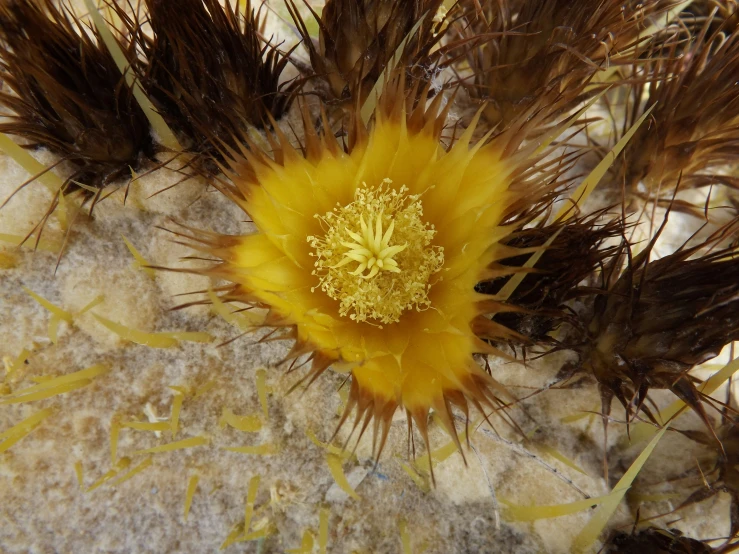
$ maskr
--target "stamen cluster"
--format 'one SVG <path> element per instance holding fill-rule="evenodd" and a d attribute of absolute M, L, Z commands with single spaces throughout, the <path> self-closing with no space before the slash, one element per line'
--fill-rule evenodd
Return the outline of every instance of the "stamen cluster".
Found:
<path fill-rule="evenodd" d="M 319 276 L 319 288 L 332 298 L 340 301 L 339 314 L 356 321 L 374 320 L 383 324 L 398 322 L 402 313 L 407 309 L 425 310 L 431 305 L 427 294 L 431 288 L 430 277 L 442 268 L 444 261 L 443 247 L 430 245 L 436 232 L 433 225 L 424 222 L 420 195 L 409 195 L 407 187 L 393 188 L 391 179 L 384 179 L 379 187 L 373 189 L 364 184 L 356 190 L 354 201 L 343 207 L 339 205 L 323 216 L 315 215 L 324 225 L 326 232 L 322 238 L 308 236 L 308 242 L 315 250 L 316 263 L 313 274 Z"/>

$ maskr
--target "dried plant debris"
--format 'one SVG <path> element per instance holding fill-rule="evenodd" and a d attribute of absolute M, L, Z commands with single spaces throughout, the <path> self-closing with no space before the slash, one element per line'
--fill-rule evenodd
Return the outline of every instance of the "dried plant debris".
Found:
<path fill-rule="evenodd" d="M 484 116 L 491 126 L 507 126 L 523 114 L 545 109 L 550 119 L 572 109 L 597 88 L 585 88 L 613 63 L 621 64 L 630 59 L 635 48 L 644 38 L 641 34 L 648 25 L 648 16 L 658 15 L 672 4 L 654 1 L 640 3 L 609 0 L 594 2 L 587 0 L 524 0 L 513 2 L 498 0 L 465 0 L 462 5 L 467 6 L 468 24 L 459 31 L 461 36 L 476 41 L 475 47 L 463 46 L 472 75 L 467 75 L 461 70 L 461 81 L 469 91 L 472 98 L 485 103 Z"/>
<path fill-rule="evenodd" d="M 721 20 L 714 9 L 696 29 L 687 26 L 693 20 L 688 17 L 683 25 L 672 26 L 664 33 L 667 37 L 651 43 L 633 72 L 634 82 L 624 110 L 624 129 L 647 109 L 652 108 L 649 126 L 641 128 L 626 149 L 616 182 L 618 190 L 625 185 L 626 190 L 647 197 L 669 199 L 679 180 L 681 189 L 714 185 L 725 185 L 734 189 L 739 187 L 739 179 L 734 168 L 739 150 L 739 91 L 736 85 L 736 77 L 739 72 L 739 31 L 730 20 Z M 640 182 L 647 188 L 639 190 Z"/>
<path fill-rule="evenodd" d="M 280 82 L 289 58 L 262 36 L 263 20 L 248 0 L 242 12 L 238 2 L 228 1 L 223 5 L 217 0 L 145 0 L 146 20 L 128 17 L 122 7 L 117 10 L 128 27 L 127 31 L 135 38 L 144 62 L 139 64 L 140 78 L 151 98 L 170 126 L 174 128 L 186 150 L 220 157 L 218 153 L 224 144 L 232 147 L 252 127 L 263 128 L 281 117 L 289 107 L 296 89 L 296 83 Z M 142 28 L 143 23 L 150 25 L 151 33 Z"/>
<path fill-rule="evenodd" d="M 566 321 L 577 321 L 571 309 L 565 304 L 578 296 L 580 285 L 596 284 L 591 282 L 598 270 L 619 252 L 618 244 L 608 240 L 620 237 L 624 231 L 623 221 L 619 218 L 607 219 L 604 213 L 597 213 L 566 222 L 528 228 L 515 232 L 505 240 L 504 244 L 514 249 L 524 249 L 542 247 L 556 235 L 541 257 L 509 298 L 508 302 L 522 310 L 496 314 L 492 319 L 525 338 L 524 345 L 531 345 L 539 343 L 556 344 L 550 333 L 561 326 Z M 479 283 L 475 289 L 484 294 L 497 294 L 511 278 L 506 276 Z M 524 266 L 531 254 L 522 254 L 500 260 L 501 271 Z"/>
<path fill-rule="evenodd" d="M 683 536 L 681 532 L 675 529 L 662 529 L 650 527 L 631 534 L 621 532 L 613 535 L 602 551 L 605 554 L 711 554 L 715 552 L 727 552 L 727 550 L 716 549 L 701 541 Z"/>
<path fill-rule="evenodd" d="M 442 10 L 443 0 L 414 0 L 406 2 L 391 0 L 328 0 L 320 16 L 312 12 L 319 25 L 319 37 L 311 37 L 293 1 L 289 0 L 288 5 L 310 57 L 312 80 L 324 82 L 314 85 L 327 102 L 348 103 L 352 106 L 362 106 L 398 49 L 401 54 L 398 65 L 405 68 L 409 87 L 416 80 L 429 83 L 439 69 L 431 51 L 442 39 L 446 25 Z"/>
<path fill-rule="evenodd" d="M 0 125 L 0 132 L 11 134 L 27 142 L 29 147 L 43 146 L 74 164 L 76 171 L 68 178 L 63 192 L 86 186 L 84 193 L 93 196 L 105 185 L 139 167 L 144 160 L 155 153 L 148 121 L 133 97 L 112 57 L 96 32 L 77 19 L 70 8 L 59 7 L 51 0 L 30 1 L 13 0 L 0 4 L 0 39 L 3 47 L 0 53 L 0 77 L 11 91 L 0 91 L 0 102 L 11 111 Z M 124 49 L 130 50 L 130 44 L 120 44 Z"/>
<path fill-rule="evenodd" d="M 624 406 L 629 421 L 641 411 L 658 424 L 646 402 L 649 389 L 669 389 L 698 414 L 708 427 L 713 428 L 704 408 L 705 398 L 697 390 L 695 380 L 689 373 L 690 369 L 718 355 L 726 344 L 739 339 L 739 261 L 734 248 L 721 246 L 737 228 L 735 224 L 725 227 L 697 246 L 685 246 L 660 259 L 649 260 L 659 232 L 644 251 L 632 258 L 629 245 L 623 245 L 627 266 L 616 279 L 616 263 L 604 272 L 602 289 L 595 296 L 593 313 L 584 324 L 585 334 L 581 343 L 572 347 L 579 355 L 579 362 L 563 370 L 563 374 L 577 370 L 586 371 L 596 378 L 600 386 L 604 418 L 610 413 L 611 400 L 614 396 Z"/>

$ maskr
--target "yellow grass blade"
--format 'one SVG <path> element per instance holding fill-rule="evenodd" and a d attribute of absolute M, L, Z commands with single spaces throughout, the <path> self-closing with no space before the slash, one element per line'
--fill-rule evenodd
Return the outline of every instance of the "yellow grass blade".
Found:
<path fill-rule="evenodd" d="M 567 416 L 561 418 L 560 422 L 567 424 L 572 423 L 588 417 L 593 417 L 599 409 L 599 406 L 595 405 L 589 412 L 581 412 L 577 413 Z"/>
<path fill-rule="evenodd" d="M 10 361 L 10 358 L 2 358 L 5 363 L 6 375 L 6 380 L 10 378 L 17 370 L 21 368 L 26 361 L 31 355 L 31 351 L 25 348 L 23 348 L 15 360 Z"/>
<path fill-rule="evenodd" d="M 104 301 L 104 295 L 99 295 L 81 309 L 76 315 L 81 315 L 85 313 L 100 304 Z"/>
<path fill-rule="evenodd" d="M 171 420 L 169 426 L 173 439 L 175 438 L 178 431 L 179 425 L 179 420 L 180 414 L 184 400 L 185 395 L 181 392 L 175 391 L 171 413 Z"/>
<path fill-rule="evenodd" d="M 47 170 L 46 166 L 39 161 L 13 141 L 9 136 L 4 133 L 0 133 L 0 149 L 13 159 L 15 162 L 32 175 L 39 175 L 38 179 L 53 195 L 58 193 L 57 202 L 57 216 L 63 229 L 67 228 L 68 215 L 67 204 L 61 191 L 65 181 L 59 177 L 53 170 Z"/>
<path fill-rule="evenodd" d="M 145 258 L 141 254 L 125 236 L 121 235 L 126 246 L 134 258 L 135 260 L 135 266 L 140 269 L 148 276 L 153 279 L 155 278 L 155 271 L 149 267 L 147 267 L 149 264 Z"/>
<path fill-rule="evenodd" d="M 97 481 L 86 490 L 88 493 L 98 488 L 104 484 L 111 480 L 119 474 L 130 466 L 131 461 L 129 457 L 124 457 L 119 460 L 114 466 L 114 467 L 107 472 Z"/>
<path fill-rule="evenodd" d="M 40 174 L 47 169 L 43 164 L 35 159 L 28 151 L 17 144 L 6 134 L 0 132 L 0 149 L 2 150 L 31 175 L 35 175 Z M 64 181 L 51 170 L 44 172 L 37 180 L 42 183 L 54 194 L 62 188 Z"/>
<path fill-rule="evenodd" d="M 62 320 L 56 314 L 52 314 L 49 320 L 48 325 L 48 329 L 47 333 L 50 340 L 53 344 L 58 344 L 58 331 L 59 325 Z"/>
<path fill-rule="evenodd" d="M 312 554 L 314 547 L 315 537 L 310 529 L 306 529 L 302 536 L 301 546 L 297 548 L 291 549 L 287 549 L 286 552 L 288 554 Z"/>
<path fill-rule="evenodd" d="M 525 506 L 517 505 L 503 498 L 499 498 L 500 502 L 506 506 L 505 512 L 507 519 L 514 521 L 532 521 L 569 515 L 597 506 L 595 513 L 576 538 L 573 547 L 575 553 L 585 553 L 597 539 L 613 513 L 661 438 L 666 431 L 666 426 L 658 434 L 634 462 L 614 488 L 612 492 L 607 495 L 586 499 L 564 504 L 555 505 Z"/>
<path fill-rule="evenodd" d="M 59 221 L 63 229 L 66 228 L 68 220 L 67 207 L 64 197 L 60 192 L 65 182 L 51 170 L 47 170 L 45 166 L 34 158 L 29 152 L 17 144 L 6 134 L 0 132 L 0 149 L 2 150 L 31 175 L 39 175 L 38 180 L 47 187 L 52 194 L 58 194 L 58 205 L 57 209 Z"/>
<path fill-rule="evenodd" d="M 434 464 L 441 463 L 458 451 L 455 441 L 451 441 L 431 452 L 431 458 Z M 415 459 L 413 463 L 416 469 L 422 472 L 425 472 L 429 466 L 429 457 L 428 453 Z M 466 437 L 466 433 L 464 432 L 459 435 L 459 441 L 464 441 Z M 476 429 L 478 424 L 473 424 L 470 428 Z"/>
<path fill-rule="evenodd" d="M 196 491 L 198 485 L 199 479 L 199 475 L 194 475 L 189 478 L 187 487 L 186 494 L 184 509 L 184 520 L 186 521 L 188 517 L 191 507 L 194 495 Z"/>
<path fill-rule="evenodd" d="M 575 204 L 582 205 L 592 192 L 618 156 L 647 117 L 654 107 L 654 105 L 647 110 L 582 182 L 570 197 Z M 507 301 L 526 276 L 526 272 L 520 272 L 511 276 L 505 285 L 494 298 L 499 301 Z M 549 246 L 553 243 L 562 229 L 561 227 L 557 232 L 553 234 L 541 248 L 530 257 L 522 267 L 526 269 L 532 269 Z M 566 220 L 574 216 L 576 212 L 568 201 L 562 207 L 554 220 Z"/>
<path fill-rule="evenodd" d="M 202 343 L 208 343 L 214 341 L 213 336 L 208 333 L 202 332 L 192 332 L 176 331 L 174 332 L 170 332 L 158 333 L 161 335 L 171 337 L 179 341 Z"/>
<path fill-rule="evenodd" d="M 636 132 L 647 118 L 656 105 L 654 104 L 636 121 L 605 157 L 601 161 L 582 182 L 570 197 L 573 203 L 578 205 L 582 205 L 592 192 L 618 156 L 628 143 Z M 556 215 L 555 220 L 567 220 L 574 216 L 576 212 L 570 202 L 566 202 Z"/>
<path fill-rule="evenodd" d="M 431 491 L 429 480 L 424 473 L 420 473 L 414 468 L 404 462 L 400 462 L 401 468 L 405 471 L 418 487 L 422 492 L 427 493 Z"/>
<path fill-rule="evenodd" d="M 30 434 L 36 427 L 22 434 L 14 435 L 4 440 L 0 445 L 0 454 L 4 453 L 17 443 Z"/>
<path fill-rule="evenodd" d="M 402 518 L 399 522 L 399 529 L 403 554 L 412 554 L 411 539 L 410 534 L 407 528 L 407 522 Z"/>
<path fill-rule="evenodd" d="M 84 380 L 90 381 L 103 374 L 109 372 L 109 367 L 103 364 L 96 364 L 85 369 L 76 372 L 45 380 L 41 383 L 21 390 L 14 393 L 17 395 L 23 395 L 39 391 L 55 388 L 59 386 Z"/>
<path fill-rule="evenodd" d="M 157 348 L 170 348 L 176 346 L 180 340 L 184 341 L 199 342 L 208 342 L 212 341 L 212 336 L 206 333 L 174 332 L 166 332 L 150 333 L 137 330 L 109 320 L 97 314 L 93 314 L 96 320 L 107 328 L 112 332 L 125 340 L 146 346 Z"/>
<path fill-rule="evenodd" d="M 319 545 L 319 554 L 326 554 L 327 550 L 328 540 L 328 531 L 329 517 L 330 513 L 329 508 L 322 508 L 320 512 L 319 521 L 319 535 L 318 539 Z"/>
<path fill-rule="evenodd" d="M 212 311 L 214 312 L 231 325 L 244 332 L 248 331 L 263 322 L 264 318 L 264 313 L 255 313 L 248 311 L 235 312 L 214 293 L 212 289 L 208 289 L 208 296 L 212 306 Z"/>
<path fill-rule="evenodd" d="M 91 486 L 87 488 L 85 492 L 90 492 L 109 482 L 130 466 L 131 462 L 130 458 L 126 457 L 123 457 L 116 463 L 114 467 L 107 472 Z"/>
<path fill-rule="evenodd" d="M 327 452 L 326 457 L 327 463 L 333 478 L 337 485 L 347 494 L 352 498 L 356 500 L 360 500 L 359 496 L 350 484 L 343 470 L 342 463 L 342 458 L 336 455 Z"/>
<path fill-rule="evenodd" d="M 75 474 L 79 485 L 80 489 L 83 489 L 84 487 L 83 470 L 83 466 L 81 461 L 77 461 L 74 465 Z"/>
<path fill-rule="evenodd" d="M 361 118 L 365 126 L 369 123 L 371 117 L 382 94 L 382 91 L 386 80 L 400 61 L 402 55 L 408 42 L 416 33 L 420 27 L 428 13 L 426 11 L 419 19 L 396 49 L 392 57 L 375 83 L 360 111 Z"/>
<path fill-rule="evenodd" d="M 93 484 L 84 491 L 88 493 L 98 488 L 104 484 L 112 479 L 124 469 L 121 467 L 112 469 L 107 472 L 97 481 Z M 125 460 L 127 461 L 126 467 L 130 464 L 130 460 L 127 458 L 122 458 L 121 462 Z"/>
<path fill-rule="evenodd" d="M 554 448 L 547 445 L 540 445 L 539 447 L 542 451 L 578 472 L 584 475 L 588 475 L 585 471 L 572 461 L 563 454 Z"/>
<path fill-rule="evenodd" d="M 259 485 L 260 479 L 260 475 L 256 475 L 250 479 L 245 506 L 244 531 L 247 535 L 251 525 L 251 521 L 254 513 L 254 506 Z"/>
<path fill-rule="evenodd" d="M 122 422 L 120 427 L 126 428 L 130 428 L 135 430 L 146 431 L 151 431 L 158 432 L 170 430 L 171 426 L 170 422 L 165 421 L 159 422 L 144 422 L 132 421 L 130 422 Z"/>
<path fill-rule="evenodd" d="M 262 409 L 264 420 L 267 421 L 269 420 L 269 413 L 267 400 L 266 371 L 264 368 L 256 370 L 256 383 L 258 394 L 259 399 Z"/>
<path fill-rule="evenodd" d="M 74 180 L 70 181 L 79 187 L 93 193 L 97 193 L 98 189 L 92 186 L 87 185 L 81 182 Z"/>
<path fill-rule="evenodd" d="M 310 429 L 306 430 L 306 434 L 311 441 L 316 445 L 327 450 L 328 452 L 338 456 L 344 459 L 348 459 L 352 456 L 350 452 L 339 447 L 337 447 L 328 443 L 321 442 Z"/>
<path fill-rule="evenodd" d="M 277 453 L 277 447 L 271 443 L 266 443 L 258 445 L 252 446 L 230 447 L 223 447 L 223 449 L 232 452 L 252 455 L 267 456 L 273 455 Z"/>
<path fill-rule="evenodd" d="M 237 542 L 243 531 L 242 527 L 243 523 L 239 523 L 234 525 L 226 538 L 219 548 L 219 550 L 223 550 L 229 546 Z"/>
<path fill-rule="evenodd" d="M 608 521 L 632 484 L 637 475 L 666 431 L 668 426 L 662 428 L 632 464 L 616 485 L 613 490 L 599 506 L 591 518 L 575 539 L 573 546 L 574 554 L 579 554 L 587 552 L 599 537 Z"/>
<path fill-rule="evenodd" d="M 729 363 L 698 387 L 699 391 L 706 395 L 711 395 L 739 369 L 739 357 Z M 645 423 L 638 423 L 632 427 L 630 435 L 631 443 L 635 444 L 645 440 L 655 435 L 659 430 L 652 425 Z M 665 422 L 674 418 L 682 411 L 686 409 L 685 402 L 678 400 L 668 407 L 656 414 L 656 419 Z"/>
<path fill-rule="evenodd" d="M 43 390 L 28 394 L 9 398 L 0 401 L 0 405 L 7 405 L 32 402 L 49 398 L 76 390 L 84 387 L 92 383 L 92 380 L 85 379 L 83 380 L 61 385 L 49 390 Z"/>
<path fill-rule="evenodd" d="M 35 241 L 23 241 L 26 237 L 12 234 L 0 233 L 0 241 L 19 246 L 22 242 L 24 247 L 33 249 L 36 246 Z M 37 248 L 39 250 L 57 254 L 61 247 L 61 242 L 42 238 L 39 242 Z"/>
<path fill-rule="evenodd" d="M 569 128 L 597 102 L 609 90 L 606 88 L 592 98 L 577 112 L 555 127 L 549 134 L 544 137 L 534 153 L 536 154 L 540 154 L 558 137 Z"/>
<path fill-rule="evenodd" d="M 216 387 L 218 381 L 212 380 L 207 382 L 203 385 L 195 390 L 193 394 L 193 398 L 197 398 L 205 394 Z"/>
<path fill-rule="evenodd" d="M 152 458 L 148 458 L 128 472 L 114 481 L 111 482 L 111 485 L 115 486 L 120 484 L 132 478 L 136 475 L 152 465 L 153 461 Z"/>
<path fill-rule="evenodd" d="M 146 449 L 136 451 L 132 454 L 136 455 L 152 453 L 160 453 L 173 451 L 183 449 L 197 447 L 207 445 L 209 442 L 209 438 L 202 436 L 197 436 Z"/>
<path fill-rule="evenodd" d="M 0 270 L 5 269 L 13 269 L 18 266 L 19 258 L 18 254 L 13 251 L 7 250 L 5 251 L 0 251 Z"/>
<path fill-rule="evenodd" d="M 5 452 L 18 442 L 30 434 L 34 430 L 48 417 L 54 412 L 53 408 L 46 408 L 34 414 L 0 434 L 0 453 Z"/>
<path fill-rule="evenodd" d="M 525 272 L 520 272 L 511 276 L 508 281 L 494 297 L 495 300 L 503 302 L 509 299 L 513 293 L 527 275 Z M 532 269 L 541 257 L 556 239 L 563 229 L 562 226 L 533 254 L 529 257 L 527 261 L 522 265 L 522 269 Z"/>
<path fill-rule="evenodd" d="M 646 36 L 650 36 L 655 33 L 660 31 L 683 11 L 687 10 L 694 1 L 695 0 L 682 0 L 684 1 L 677 4 L 658 18 L 661 21 L 658 21 L 649 26 L 642 34 Z"/>
<path fill-rule="evenodd" d="M 23 287 L 23 290 L 45 309 L 68 323 L 72 323 L 73 319 L 73 314 L 62 309 L 26 287 Z"/>
<path fill-rule="evenodd" d="M 245 542 L 258 540 L 266 537 L 270 534 L 270 530 L 269 526 L 264 528 L 247 534 L 243 536 L 238 538 L 235 542 Z"/>
<path fill-rule="evenodd" d="M 233 413 L 231 409 L 224 407 L 218 423 L 219 427 L 223 428 L 228 425 L 237 430 L 244 432 L 257 432 L 261 430 L 262 426 L 261 419 L 257 416 L 238 416 Z"/>
<path fill-rule="evenodd" d="M 86 6 L 95 26 L 119 69 L 125 79 L 127 86 L 132 87 L 133 95 L 142 109 L 157 137 L 164 146 L 177 152 L 182 149 L 174 134 L 162 117 L 155 109 L 130 69 L 130 65 L 124 54 L 105 21 L 92 0 L 83 0 Z"/>
<path fill-rule="evenodd" d="M 507 518 L 516 521 L 534 521 L 540 519 L 559 517 L 576 513 L 597 506 L 594 514 L 586 525 L 577 536 L 573 544 L 573 551 L 577 554 L 583 554 L 590 549 L 600 535 L 607 523 L 659 441 L 668 428 L 664 426 L 637 458 L 614 488 L 612 492 L 604 496 L 581 500 L 566 504 L 542 506 L 520 506 L 501 498 L 500 500 L 506 507 L 505 513 Z"/>
<path fill-rule="evenodd" d="M 511 521 L 537 521 L 535 520 L 554 518 L 569 515 L 583 511 L 600 504 L 609 498 L 609 494 L 605 496 L 597 497 L 576 501 L 569 503 L 553 505 L 543 505 L 525 506 L 515 504 L 504 498 L 500 497 L 498 499 L 505 507 L 504 514 L 506 518 Z"/>

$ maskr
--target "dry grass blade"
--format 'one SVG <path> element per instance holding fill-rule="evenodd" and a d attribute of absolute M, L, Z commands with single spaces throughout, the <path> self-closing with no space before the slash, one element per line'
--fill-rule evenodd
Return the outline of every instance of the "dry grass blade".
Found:
<path fill-rule="evenodd" d="M 619 155 L 648 116 L 650 109 L 638 120 L 582 182 L 576 190 L 570 195 L 570 200 L 559 210 L 554 221 L 565 221 L 574 216 L 577 212 L 569 202 L 577 206 L 584 203 Z M 522 272 L 512 276 L 503 288 L 496 296 L 496 300 L 503 301 L 508 300 L 525 278 L 527 273 Z M 551 236 L 538 252 L 534 253 L 521 268 L 532 269 L 545 251 L 556 239 L 562 229 Z"/>
<path fill-rule="evenodd" d="M 631 465 L 604 502 L 597 507 L 594 514 L 575 539 L 573 545 L 573 553 L 582 554 L 589 551 L 602 533 L 606 525 L 628 490 L 666 431 L 668 427 L 664 426 L 657 434 Z"/>
<path fill-rule="evenodd" d="M 703 395 L 710 395 L 716 392 L 716 390 L 730 379 L 739 369 L 739 357 L 729 363 L 698 387 L 699 392 Z M 657 429 L 652 425 L 648 423 L 637 423 L 632 429 L 630 436 L 630 443 L 638 443 L 648 439 L 656 433 Z M 660 421 L 670 421 L 676 419 L 682 413 L 686 412 L 686 405 L 684 401 L 680 400 L 676 400 L 673 404 L 657 413 L 656 416 Z"/>
<path fill-rule="evenodd" d="M 95 26 L 129 87 L 132 87 L 134 97 L 143 111 L 160 141 L 167 148 L 174 151 L 180 151 L 181 147 L 176 137 L 163 118 L 156 110 L 139 83 L 136 79 L 130 62 L 111 32 L 99 11 L 92 0 L 84 0 L 86 6 Z"/>
<path fill-rule="evenodd" d="M 24 149 L 13 141 L 4 133 L 0 133 L 0 148 L 31 175 L 37 175 L 36 179 L 45 185 L 51 193 L 56 194 L 63 188 L 64 181 L 51 170 L 39 162 Z"/>
<path fill-rule="evenodd" d="M 623 150 L 650 114 L 654 106 L 652 106 L 639 118 L 601 161 L 582 182 L 570 197 L 572 204 L 582 206 L 587 199 L 615 161 L 618 156 Z M 565 204 L 559 211 L 554 219 L 558 220 L 571 218 L 576 212 L 571 204 Z"/>
<path fill-rule="evenodd" d="M 10 200 L 15 193 L 26 185 L 37 179 L 43 183 L 51 193 L 55 195 L 57 204 L 56 208 L 60 223 L 63 228 L 67 227 L 68 221 L 67 204 L 62 193 L 64 186 L 64 181 L 55 174 L 52 169 L 46 167 L 31 156 L 28 152 L 13 141 L 5 133 L 0 133 L 0 148 L 17 163 L 33 176 L 32 178 L 22 185 L 8 198 L 4 201 L 3 206 Z M 19 243 L 24 244 L 28 237 L 27 237 Z M 40 247 L 39 241 L 36 241 L 36 247 Z M 52 247 L 53 252 L 58 250 L 54 247 Z"/>
<path fill-rule="evenodd" d="M 384 85 L 387 79 L 389 79 L 398 64 L 401 60 L 403 53 L 408 43 L 417 32 L 426 16 L 428 12 L 425 12 L 411 29 L 400 44 L 396 49 L 392 57 L 373 86 L 366 100 L 362 106 L 360 113 L 362 121 L 365 125 L 369 124 L 370 119 L 374 113 L 377 103 L 382 95 Z"/>

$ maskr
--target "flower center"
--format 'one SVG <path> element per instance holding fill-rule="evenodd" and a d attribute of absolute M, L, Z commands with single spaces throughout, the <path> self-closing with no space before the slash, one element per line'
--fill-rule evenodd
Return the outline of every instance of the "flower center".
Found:
<path fill-rule="evenodd" d="M 395 190 L 390 179 L 385 179 L 379 187 L 371 189 L 364 183 L 356 190 L 354 201 L 344 207 L 340 206 L 322 216 L 316 215 L 327 231 L 322 238 L 311 236 L 307 240 L 315 250 L 316 263 L 313 274 L 318 276 L 321 290 L 340 303 L 340 315 L 359 321 L 373 320 L 386 324 L 397 322 L 404 311 L 411 308 L 420 311 L 429 307 L 428 293 L 432 285 L 429 278 L 441 269 L 444 261 L 443 248 L 430 245 L 435 233 L 434 226 L 424 222 L 420 195 L 409 195 L 405 185 Z"/>

